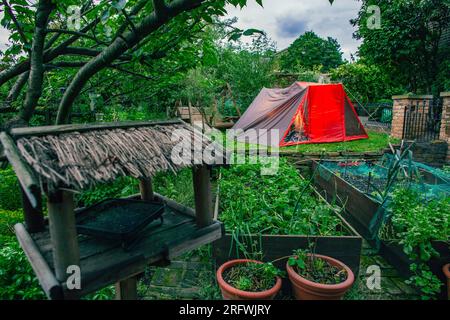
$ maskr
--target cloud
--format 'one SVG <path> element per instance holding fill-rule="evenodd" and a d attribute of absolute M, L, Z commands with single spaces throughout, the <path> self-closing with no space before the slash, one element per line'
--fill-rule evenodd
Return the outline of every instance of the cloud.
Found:
<path fill-rule="evenodd" d="M 355 30 L 348 20 L 356 17 L 361 6 L 361 2 L 356 0 L 335 0 L 332 7 L 328 0 L 303 1 L 295 0 L 263 0 L 264 8 L 262 8 L 253 0 L 249 0 L 248 5 L 241 10 L 228 5 L 229 18 L 235 16 L 239 18 L 238 27 L 243 29 L 248 28 L 256 28 L 265 30 L 272 39 L 276 42 L 279 49 L 283 49 L 287 47 L 299 36 L 306 31 L 312 30 L 320 36 L 325 38 L 329 36 L 337 39 L 341 45 L 345 58 L 350 59 L 350 54 L 356 52 L 360 42 L 352 38 L 352 35 Z"/>
<path fill-rule="evenodd" d="M 277 29 L 278 27 L 277 34 L 282 38 L 289 38 L 296 37 L 300 34 L 304 33 L 307 29 L 307 24 L 305 21 L 299 20 L 295 18 L 294 19 L 288 18 L 287 19 L 281 18 L 277 18 Z"/>

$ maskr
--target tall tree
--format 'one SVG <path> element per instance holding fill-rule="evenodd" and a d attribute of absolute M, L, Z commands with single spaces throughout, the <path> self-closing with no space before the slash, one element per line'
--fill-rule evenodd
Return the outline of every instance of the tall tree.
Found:
<path fill-rule="evenodd" d="M 395 1 L 373 0 L 362 0 L 362 5 L 357 18 L 350 22 L 359 29 L 354 34 L 355 38 L 363 41 L 359 49 L 359 54 L 366 62 L 378 65 L 393 79 L 403 86 L 405 91 L 410 91 L 418 93 L 436 93 L 442 89 L 442 81 L 436 82 L 442 66 L 450 60 L 450 47 L 441 43 L 442 33 L 450 28 L 450 2 L 446 0 L 409 0 Z M 381 28 L 374 28 L 369 19 L 374 19 L 374 12 L 368 9 L 373 5 L 379 6 L 381 15 Z"/>
<path fill-rule="evenodd" d="M 46 73 L 71 69 L 66 74 L 67 84 L 63 86 L 57 113 L 57 123 L 67 123 L 73 105 L 79 95 L 83 93 L 87 84 L 91 84 L 98 74 L 107 69 L 111 69 L 125 74 L 147 79 L 152 79 L 148 74 L 153 72 L 157 61 L 168 57 L 178 50 L 182 51 L 189 41 L 193 42 L 192 35 L 199 31 L 200 25 L 212 22 L 212 16 L 222 16 L 226 13 L 225 6 L 229 4 L 236 6 L 245 6 L 248 0 L 167 0 L 104 0 L 100 1 L 88 0 L 81 1 L 69 0 L 59 1 L 41 0 L 32 4 L 25 0 L 2 0 L 5 14 L 1 24 L 11 31 L 10 38 L 12 44 L 4 53 L 4 59 L 9 61 L 9 66 L 0 71 L 0 86 L 10 86 L 10 91 L 6 100 L 8 104 L 20 96 L 20 91 L 26 87 L 25 98 L 18 111 L 16 122 L 28 123 L 41 99 L 43 91 L 43 80 Z M 140 64 L 142 68 L 136 68 L 136 64 Z"/>
<path fill-rule="evenodd" d="M 337 67 L 343 63 L 341 48 L 337 40 L 328 36 L 327 40 L 320 37 L 312 31 L 308 31 L 295 40 L 287 50 L 281 53 L 280 62 L 281 69 L 284 71 L 295 72 L 306 70 L 312 70 L 321 67 L 321 71 L 326 72 L 333 68 Z"/>

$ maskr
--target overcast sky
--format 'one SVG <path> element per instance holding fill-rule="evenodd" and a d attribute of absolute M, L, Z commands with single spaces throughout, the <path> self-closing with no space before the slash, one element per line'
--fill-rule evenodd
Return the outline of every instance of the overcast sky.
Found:
<path fill-rule="evenodd" d="M 350 53 L 355 53 L 359 44 L 356 40 L 352 39 L 352 35 L 354 28 L 350 25 L 349 20 L 357 16 L 358 11 L 362 3 L 355 0 L 335 0 L 332 7 L 328 0 L 263 0 L 264 8 L 260 7 L 255 0 L 248 0 L 248 6 L 241 10 L 232 6 L 227 7 L 229 13 L 228 17 L 238 17 L 239 19 L 237 26 L 243 29 L 250 28 L 255 28 L 264 30 L 277 44 L 278 49 L 283 49 L 289 46 L 298 36 L 306 31 L 312 30 L 322 37 L 330 36 L 337 39 L 341 45 L 346 59 L 350 59 Z M 9 34 L 4 29 L 0 27 L 0 50 L 5 50 Z"/>
<path fill-rule="evenodd" d="M 232 6 L 228 6 L 229 17 L 238 17 L 239 21 L 236 26 L 242 29 L 251 28 L 263 29 L 277 44 L 278 49 L 283 49 L 289 46 L 298 36 L 306 31 L 312 30 L 320 36 L 325 37 L 330 36 L 337 39 L 341 45 L 346 59 L 350 59 L 350 53 L 355 53 L 359 45 L 358 41 L 352 38 L 354 29 L 349 22 L 349 20 L 356 17 L 362 2 L 354 0 L 335 0 L 331 7 L 329 0 L 263 0 L 264 8 L 258 5 L 255 0 L 248 0 L 248 6 L 241 10 Z"/>

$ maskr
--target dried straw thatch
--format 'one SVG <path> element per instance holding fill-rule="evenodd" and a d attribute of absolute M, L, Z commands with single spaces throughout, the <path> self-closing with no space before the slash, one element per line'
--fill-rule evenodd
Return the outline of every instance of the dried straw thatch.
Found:
<path fill-rule="evenodd" d="M 137 178 L 151 178 L 156 172 L 170 170 L 175 171 L 187 166 L 193 166 L 193 161 L 183 161 L 178 155 L 172 156 L 173 147 L 183 141 L 186 148 L 194 152 L 202 152 L 210 141 L 188 125 L 181 123 L 180 124 L 158 125 L 136 128 L 101 130 L 82 132 L 74 132 L 52 135 L 25 137 L 17 140 L 17 146 L 24 158 L 45 182 L 51 185 L 79 190 L 87 188 L 99 183 L 111 182 L 121 176 L 131 176 Z M 179 129 L 183 130 L 183 139 L 173 139 L 173 133 Z M 195 137 L 200 139 L 201 143 L 190 143 Z"/>

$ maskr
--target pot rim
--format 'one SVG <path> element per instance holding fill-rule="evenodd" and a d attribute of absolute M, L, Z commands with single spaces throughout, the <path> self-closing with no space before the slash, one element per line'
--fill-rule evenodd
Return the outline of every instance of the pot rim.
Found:
<path fill-rule="evenodd" d="M 331 257 L 323 255 L 318 254 L 314 254 L 314 256 L 319 258 L 328 262 L 332 262 L 336 264 L 346 270 L 347 274 L 346 280 L 340 283 L 336 284 L 324 284 L 311 281 L 301 276 L 289 265 L 289 261 L 287 261 L 286 266 L 289 276 L 291 276 L 297 281 L 305 285 L 319 289 L 332 290 L 341 290 L 345 289 L 349 287 L 353 284 L 354 280 L 354 275 L 351 269 L 347 265 L 340 261 Z"/>
<path fill-rule="evenodd" d="M 445 265 L 444 265 L 442 269 L 443 271 L 443 272 L 448 279 L 450 279 L 450 263 Z"/>
<path fill-rule="evenodd" d="M 267 290 L 259 292 L 253 292 L 240 290 L 234 287 L 229 284 L 224 280 L 222 275 L 224 271 L 238 264 L 248 263 L 250 262 L 260 264 L 264 263 L 256 260 L 246 259 L 235 259 L 227 262 L 221 265 L 217 271 L 216 275 L 219 286 L 223 287 L 227 291 L 234 295 L 236 295 L 247 298 L 254 299 L 263 298 L 268 296 L 275 295 L 281 288 L 281 282 L 282 284 L 281 278 L 277 276 L 275 285 L 271 288 Z"/>

